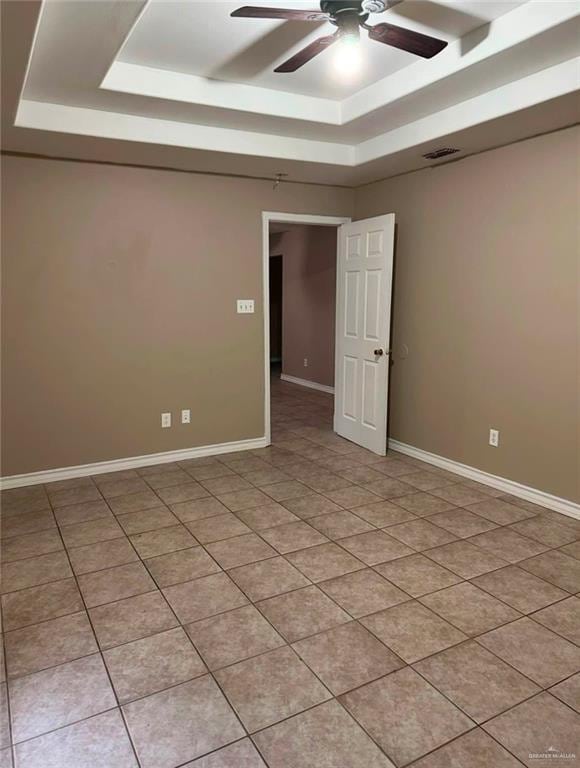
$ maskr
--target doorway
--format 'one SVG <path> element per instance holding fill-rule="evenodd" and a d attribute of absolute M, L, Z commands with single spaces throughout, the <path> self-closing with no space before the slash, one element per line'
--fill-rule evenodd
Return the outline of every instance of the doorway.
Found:
<path fill-rule="evenodd" d="M 316 312 L 321 309 L 318 301 L 321 295 L 328 297 L 328 268 L 316 275 L 316 240 L 320 245 L 319 253 L 326 267 L 330 258 L 333 262 L 331 293 L 334 303 L 336 292 L 337 229 L 340 225 L 349 222 L 349 218 L 277 213 L 263 213 L 263 283 L 264 289 L 265 385 L 265 432 L 267 444 L 271 442 L 272 381 L 283 383 L 287 389 L 295 386 L 295 393 L 313 393 L 317 388 L 330 394 L 333 390 L 334 372 L 332 363 L 329 370 L 329 346 L 334 350 L 333 330 L 328 328 L 318 332 L 314 325 L 317 316 L 328 316 L 328 312 Z M 321 343 L 324 354 L 315 353 Z"/>
<path fill-rule="evenodd" d="M 387 449 L 391 298 L 395 223 L 394 213 L 355 222 L 342 218 L 263 212 L 263 237 L 265 441 L 271 445 L 271 357 L 275 357 L 270 346 L 271 327 L 270 292 L 270 257 L 282 256 L 282 344 L 280 380 L 300 386 L 302 395 L 311 388 L 334 394 L 332 426 L 328 428 L 334 441 L 344 438 L 376 454 L 385 456 Z M 321 310 L 326 306 L 320 290 L 320 280 L 308 284 L 309 273 L 316 275 L 317 265 L 316 250 L 309 247 L 308 228 L 311 224 L 326 233 L 325 242 L 332 242 L 330 263 L 335 272 L 330 287 L 326 279 L 326 292 L 333 299 L 335 334 L 321 333 Z M 286 236 L 290 231 L 299 242 L 300 257 L 294 262 L 291 258 L 292 247 L 273 244 L 271 238 Z M 301 284 L 301 293 L 290 298 L 289 291 Z M 287 333 L 289 327 L 296 338 L 289 344 Z M 329 353 L 334 353 L 335 365 L 328 366 Z M 309 410 L 307 401 L 297 407 Z M 297 427 L 304 432 L 299 416 Z"/>

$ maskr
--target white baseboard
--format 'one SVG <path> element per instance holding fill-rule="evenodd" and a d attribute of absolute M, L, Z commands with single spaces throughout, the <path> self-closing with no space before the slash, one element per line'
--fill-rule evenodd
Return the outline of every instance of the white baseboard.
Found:
<path fill-rule="evenodd" d="M 327 393 L 334 394 L 334 387 L 307 380 L 292 376 L 283 373 L 279 376 L 281 380 Z"/>
<path fill-rule="evenodd" d="M 397 441 L 389 439 L 389 448 L 483 484 L 487 485 L 531 502 L 580 520 L 580 504 L 571 501 L 486 472 L 472 467 Z"/>
<path fill-rule="evenodd" d="M 52 482 L 80 477 L 136 468 L 149 465 L 167 463 L 209 456 L 262 448 L 268 445 L 266 437 L 191 448 L 95 463 L 48 470 L 32 473 L 9 476 L 0 478 L 0 489 L 7 489 Z"/>

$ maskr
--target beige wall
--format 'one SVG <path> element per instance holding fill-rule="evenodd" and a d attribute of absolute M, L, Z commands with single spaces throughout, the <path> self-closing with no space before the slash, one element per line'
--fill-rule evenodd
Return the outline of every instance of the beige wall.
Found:
<path fill-rule="evenodd" d="M 397 219 L 397 237 L 393 337 L 396 361 L 393 365 L 390 434 L 397 440 L 572 500 L 580 501 L 579 412 L 579 188 L 579 128 L 572 128 L 486 153 L 435 169 L 422 171 L 362 188 L 357 193 L 357 218 L 395 211 Z M 487 446 L 489 427 L 500 429 L 500 448 Z M 408 347 L 408 357 L 402 358 L 403 344 Z"/>
<path fill-rule="evenodd" d="M 274 193 L 271 182 L 82 163 L 3 157 L 2 292 L 3 348 L 2 371 L 2 475 L 7 475 L 263 436 L 263 341 L 261 210 L 338 215 L 352 215 L 353 191 L 321 186 L 283 184 Z M 255 315 L 236 315 L 235 298 L 256 298 Z M 160 427 L 160 412 L 172 411 L 175 426 L 163 431 Z M 177 423 L 180 408 L 192 409 L 192 425 L 184 426 Z"/>
<path fill-rule="evenodd" d="M 398 440 L 569 499 L 579 500 L 579 335 L 578 128 L 544 136 L 457 162 L 351 191 L 329 187 L 283 184 L 276 193 L 267 182 L 122 167 L 3 157 L 2 298 L 2 475 L 6 475 L 261 436 L 263 432 L 263 353 L 261 283 L 261 210 L 347 215 L 360 217 L 395 211 L 397 223 L 390 434 Z M 160 430 L 160 412 L 192 408 L 192 425 Z M 256 315 L 235 315 L 235 298 L 256 298 Z M 490 426 L 502 432 L 498 450 L 486 445 Z"/>
<path fill-rule="evenodd" d="M 271 241 L 271 255 L 283 254 L 283 275 L 282 370 L 285 374 L 329 386 L 334 386 L 335 307 L 336 285 L 337 229 L 332 227 L 302 225 L 289 228 L 286 232 L 273 235 Z M 304 359 L 308 359 L 308 366 L 304 367 Z"/>

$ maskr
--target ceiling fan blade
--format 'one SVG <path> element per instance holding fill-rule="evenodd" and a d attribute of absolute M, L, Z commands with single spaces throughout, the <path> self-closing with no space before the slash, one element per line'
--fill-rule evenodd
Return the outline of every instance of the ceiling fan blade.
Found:
<path fill-rule="evenodd" d="M 285 73 L 294 72 L 316 56 L 321 53 L 340 38 L 340 33 L 335 34 L 318 38 L 275 69 L 274 71 L 278 73 Z"/>
<path fill-rule="evenodd" d="M 381 23 L 372 27 L 368 27 L 369 33 L 369 37 L 374 40 L 414 54 L 426 58 L 431 58 L 439 53 L 447 46 L 447 42 L 412 30 L 385 23 Z"/>
<path fill-rule="evenodd" d="M 275 8 L 262 7 L 244 6 L 232 12 L 230 17 L 256 18 L 289 20 L 308 21 L 327 21 L 329 17 L 326 13 L 316 10 L 309 11 L 305 10 L 298 10 Z"/>

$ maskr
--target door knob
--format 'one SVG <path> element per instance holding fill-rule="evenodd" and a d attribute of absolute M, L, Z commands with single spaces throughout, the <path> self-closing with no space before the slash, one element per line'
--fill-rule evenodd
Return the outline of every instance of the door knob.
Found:
<path fill-rule="evenodd" d="M 381 348 L 374 350 L 374 355 L 377 356 L 381 356 L 384 354 L 384 350 Z"/>

